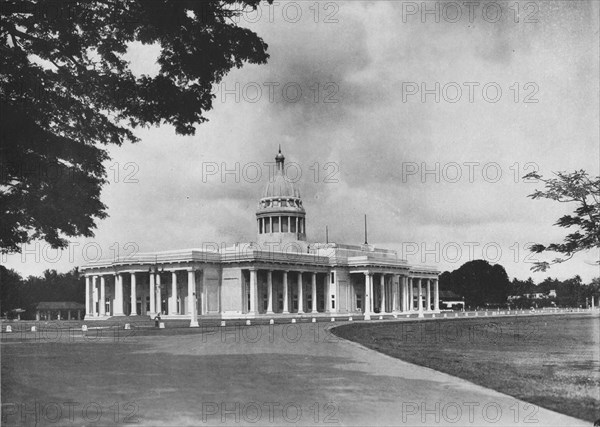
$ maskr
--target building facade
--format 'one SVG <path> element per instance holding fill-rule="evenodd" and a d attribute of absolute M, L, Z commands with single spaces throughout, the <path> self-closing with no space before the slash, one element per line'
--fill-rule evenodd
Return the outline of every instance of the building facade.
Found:
<path fill-rule="evenodd" d="M 395 251 L 377 248 L 369 244 L 351 245 L 336 243 L 309 243 L 306 239 L 306 214 L 299 191 L 285 175 L 285 159 L 280 150 L 276 157 L 276 172 L 269 181 L 256 211 L 257 242 L 240 243 L 224 248 L 172 251 L 133 255 L 124 259 L 94 262 L 82 267 L 86 280 L 86 319 L 107 319 L 114 316 L 155 316 L 159 313 L 165 319 L 190 318 L 190 326 L 197 326 L 200 318 L 236 319 L 287 316 L 363 316 L 368 320 L 374 315 L 439 312 L 438 271 L 433 267 L 411 265 L 399 258 Z"/>

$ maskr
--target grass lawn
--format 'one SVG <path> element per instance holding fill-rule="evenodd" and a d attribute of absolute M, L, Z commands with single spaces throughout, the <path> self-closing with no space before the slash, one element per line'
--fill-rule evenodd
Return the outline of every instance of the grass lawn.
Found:
<path fill-rule="evenodd" d="M 600 419 L 600 317 L 586 314 L 494 318 L 450 319 L 419 322 L 399 322 L 361 323 L 342 325 L 333 330 L 334 334 L 396 358 L 454 375 L 534 404 L 585 420 L 594 421 Z"/>

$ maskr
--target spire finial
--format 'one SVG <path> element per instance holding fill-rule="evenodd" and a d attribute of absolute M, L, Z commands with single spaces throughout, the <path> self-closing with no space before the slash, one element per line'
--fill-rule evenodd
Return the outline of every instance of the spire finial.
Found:
<path fill-rule="evenodd" d="M 284 161 L 285 159 L 284 155 L 281 152 L 281 147 L 279 143 L 279 149 L 278 153 L 275 158 L 277 165 L 277 171 L 279 171 L 283 172 Z"/>

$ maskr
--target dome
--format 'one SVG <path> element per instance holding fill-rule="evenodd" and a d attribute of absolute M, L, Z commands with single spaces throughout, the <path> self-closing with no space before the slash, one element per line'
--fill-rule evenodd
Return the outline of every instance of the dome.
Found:
<path fill-rule="evenodd" d="M 295 187 L 294 183 L 289 180 L 284 174 L 277 171 L 273 179 L 269 181 L 265 190 L 263 197 L 266 198 L 286 198 L 290 197 L 295 198 L 301 198 L 299 190 Z"/>
<path fill-rule="evenodd" d="M 306 238 L 305 223 L 305 212 L 299 191 L 291 180 L 286 177 L 284 163 L 285 158 L 280 149 L 275 158 L 277 164 L 274 176 L 270 177 L 262 198 L 260 199 L 256 213 L 258 238 L 258 244 L 277 242 L 281 244 L 305 242 Z"/>

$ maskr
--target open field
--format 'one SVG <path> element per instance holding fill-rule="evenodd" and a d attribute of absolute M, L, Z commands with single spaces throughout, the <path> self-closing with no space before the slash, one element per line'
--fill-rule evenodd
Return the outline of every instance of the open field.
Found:
<path fill-rule="evenodd" d="M 482 318 L 434 320 L 422 322 L 366 323 L 346 324 L 332 330 L 336 335 L 359 343 L 369 348 L 406 361 L 460 377 L 534 404 L 582 419 L 593 421 L 600 419 L 600 316 L 587 314 L 577 314 L 528 317 L 502 317 L 491 319 Z"/>
<path fill-rule="evenodd" d="M 542 408 L 453 376 L 382 354 L 333 335 L 331 322 L 310 323 L 310 318 L 296 324 L 286 323 L 245 326 L 238 321 L 221 328 L 217 322 L 202 322 L 199 328 L 142 329 L 123 330 L 123 325 L 100 323 L 85 333 L 75 325 L 40 323 L 38 332 L 28 332 L 25 324 L 18 325 L 21 332 L 3 333 L 1 347 L 2 424 L 7 426 L 34 425 L 119 425 L 136 422 L 143 425 L 357 425 L 449 425 L 494 426 L 539 425 L 566 426 L 589 425 L 584 421 Z M 383 329 L 404 325 L 408 333 L 420 324 L 429 329 L 440 321 L 431 318 L 418 323 L 411 319 L 390 319 L 386 322 L 363 323 Z M 535 335 L 526 315 L 519 319 L 518 340 Z M 467 325 L 472 319 L 446 320 L 445 325 Z M 551 322 L 554 316 L 537 316 Z M 136 326 L 147 326 L 152 322 L 142 322 Z"/>

